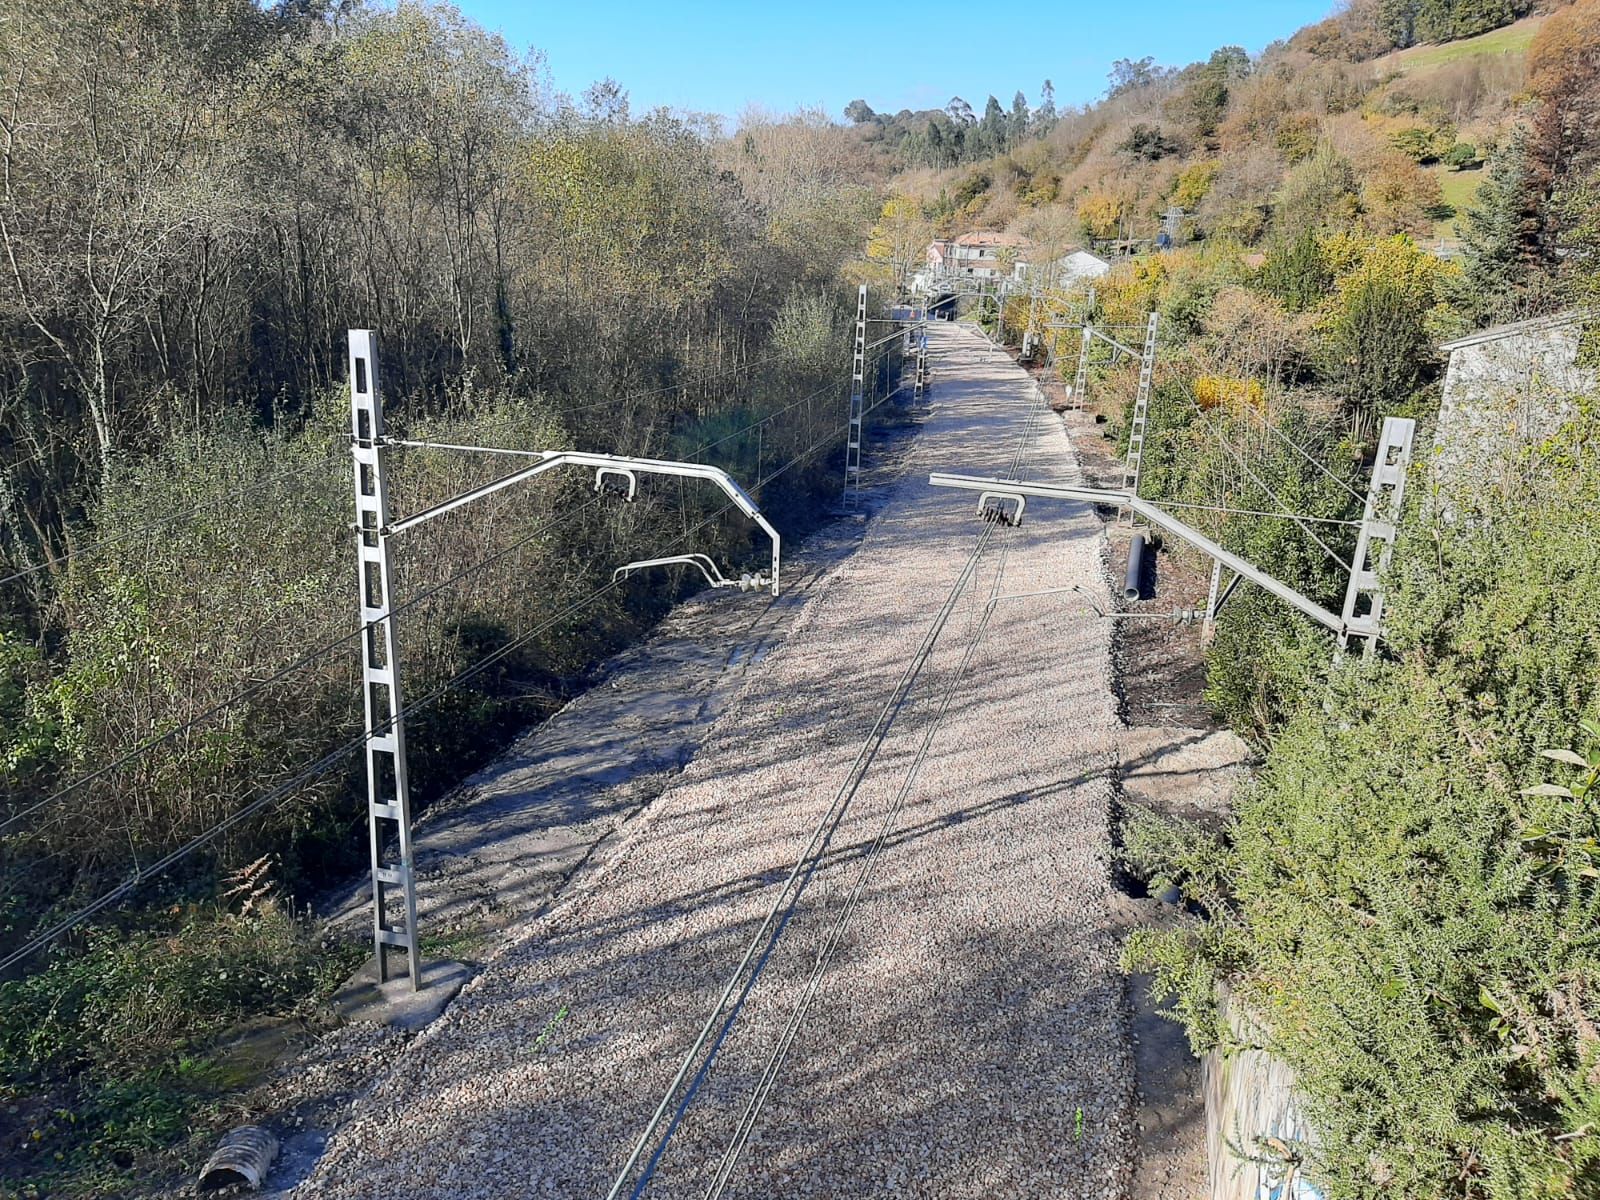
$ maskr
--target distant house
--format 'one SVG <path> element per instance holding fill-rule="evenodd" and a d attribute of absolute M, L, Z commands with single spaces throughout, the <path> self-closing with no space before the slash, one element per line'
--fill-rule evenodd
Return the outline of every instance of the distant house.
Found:
<path fill-rule="evenodd" d="M 1087 250 L 1075 249 L 1051 263 L 1038 267 L 1027 261 L 1018 261 L 1015 270 L 1015 278 L 1020 282 L 1025 282 L 1037 271 L 1042 272 L 1042 280 L 1050 286 L 1066 288 L 1101 277 L 1112 269 L 1112 264 Z"/>
<path fill-rule="evenodd" d="M 1018 283 L 1026 282 L 1038 268 L 1033 264 L 1039 249 L 1022 236 L 992 231 L 979 231 L 930 243 L 927 252 L 927 271 L 918 279 L 932 280 L 940 275 L 957 275 L 982 280 L 1009 279 Z M 1111 269 L 1111 263 L 1083 249 L 1075 249 L 1048 265 L 1042 277 L 1053 286 L 1069 287 L 1076 283 L 1101 276 Z"/>
<path fill-rule="evenodd" d="M 1600 374 L 1578 364 L 1580 343 L 1586 316 L 1576 312 L 1566 312 L 1486 330 L 1440 346 L 1448 361 L 1433 457 L 1433 477 L 1444 491 L 1460 485 L 1473 488 L 1510 479 L 1521 448 L 1553 435 L 1575 413 L 1577 397 L 1597 390 Z"/>
<path fill-rule="evenodd" d="M 929 268 L 935 272 L 956 274 L 981 279 L 993 279 L 1012 275 L 1015 262 L 1024 257 L 1029 248 L 1029 242 L 1020 236 L 992 231 L 981 231 L 961 235 L 954 239 L 939 240 L 930 244 L 927 255 Z"/>

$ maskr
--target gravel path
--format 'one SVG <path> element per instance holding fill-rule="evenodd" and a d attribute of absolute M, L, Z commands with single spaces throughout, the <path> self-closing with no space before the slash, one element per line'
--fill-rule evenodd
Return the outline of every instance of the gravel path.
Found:
<path fill-rule="evenodd" d="M 1106 603 L 1102 527 L 1086 508 L 1038 505 L 1020 530 L 997 529 L 953 617 L 661 1161 L 648 1195 L 700 1197 L 947 687 L 951 707 L 731 1181 L 732 1196 L 1123 1197 L 1128 1177 L 1131 1072 L 1110 903 L 1107 814 L 1118 727 L 1109 682 L 1108 627 L 1070 594 L 1001 601 L 962 677 L 955 677 L 1000 568 L 1000 595 L 1080 584 Z M 970 331 L 938 326 L 932 412 L 912 451 L 916 462 L 890 493 L 857 552 L 823 580 L 786 639 L 745 682 L 680 779 L 635 820 L 611 859 L 505 947 L 435 1025 L 413 1043 L 335 1138 L 299 1197 L 604 1196 L 824 811 L 979 536 L 972 496 L 928 488 L 927 469 L 1004 473 L 1028 428 L 1020 470 L 1031 478 L 1072 478 L 1076 468 L 1058 421 L 1026 421 L 1032 384 L 999 354 L 990 360 Z"/>
<path fill-rule="evenodd" d="M 635 813 L 669 786 L 739 691 L 745 674 L 759 667 L 785 635 L 826 572 L 855 545 L 854 532 L 822 530 L 785 558 L 781 596 L 706 590 L 676 606 L 649 637 L 603 664 L 600 680 L 518 741 L 449 797 L 427 810 L 415 828 L 419 927 L 424 936 L 503 929 L 537 917 L 549 900 Z M 371 921 L 370 880 L 357 876 L 330 902 L 330 921 L 365 936 Z"/>

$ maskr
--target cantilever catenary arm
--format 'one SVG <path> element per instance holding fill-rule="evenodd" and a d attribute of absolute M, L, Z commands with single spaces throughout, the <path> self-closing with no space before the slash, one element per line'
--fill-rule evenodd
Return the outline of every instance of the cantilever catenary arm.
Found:
<path fill-rule="evenodd" d="M 537 459 L 529 466 L 512 472 L 390 524 L 386 533 L 400 533 L 496 492 L 562 466 L 590 467 L 597 471 L 597 486 L 604 475 L 619 475 L 630 479 L 637 473 L 666 475 L 704 479 L 717 485 L 770 539 L 772 550 L 771 589 L 773 596 L 779 593 L 781 537 L 749 495 L 725 470 L 704 464 L 572 451 L 529 451 L 390 438 L 385 444 L 405 447 L 442 449 Z"/>
<path fill-rule="evenodd" d="M 1336 634 L 1344 634 L 1346 622 L 1339 616 L 1207 538 L 1198 531 L 1150 502 L 1132 495 L 1125 490 L 1023 482 L 940 473 L 929 475 L 932 486 L 972 491 L 1072 500 L 1129 508 L 1154 525 L 1187 542 Z"/>
<path fill-rule="evenodd" d="M 1103 327 L 1094 326 L 1090 328 L 1090 335 L 1105 342 L 1121 352 L 1131 357 L 1140 357 L 1139 352 L 1121 341 L 1102 332 Z"/>

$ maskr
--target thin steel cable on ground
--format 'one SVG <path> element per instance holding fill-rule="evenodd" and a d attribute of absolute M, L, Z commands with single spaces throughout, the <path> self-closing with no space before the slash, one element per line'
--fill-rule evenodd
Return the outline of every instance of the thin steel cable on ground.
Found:
<path fill-rule="evenodd" d="M 45 946 L 207 844 L 242 821 L 284 799 L 364 745 L 369 739 L 386 734 L 392 725 L 387 720 L 372 731 L 362 731 L 285 782 L 220 821 L 201 834 L 149 866 L 141 868 L 121 884 L 31 939 L 0 962 L 0 972 Z M 619 585 L 615 580 L 578 599 L 506 647 L 461 672 L 419 700 L 408 702 L 398 715 L 402 720 L 412 716 L 561 620 Z"/>
<path fill-rule="evenodd" d="M 642 1194 L 688 1105 L 700 1085 L 784 927 L 794 911 L 794 904 L 836 829 L 904 700 L 909 694 L 952 610 L 966 587 L 994 527 L 984 531 L 916 651 L 881 710 L 839 790 L 789 874 L 657 1108 L 607 1196 L 612 1200 L 627 1192 L 633 1198 Z M 628 1184 L 670 1111 L 671 1119 L 631 1190 Z M 695 1074 L 673 1112 L 674 1102 L 693 1069 Z M 696 1071 L 695 1063 L 709 1044 L 709 1052 Z M 716 1025 L 726 1013 L 720 1032 Z"/>
<path fill-rule="evenodd" d="M 880 853 L 916 783 L 933 742 L 947 716 L 958 687 L 967 674 L 973 656 L 997 607 L 1000 590 L 1011 548 L 1009 542 L 1003 547 L 1000 562 L 993 578 L 987 603 L 957 667 L 951 672 L 942 697 L 915 756 L 863 859 L 852 887 L 818 951 L 812 970 L 771 1053 L 704 1194 L 705 1200 L 720 1200 L 730 1182 L 736 1165 L 775 1086 L 792 1045 L 871 878 Z M 1035 405 L 1008 477 L 1014 480 L 1020 467 L 1021 450 L 1031 439 L 1039 408 Z"/>
<path fill-rule="evenodd" d="M 675 1132 L 787 925 L 860 786 L 866 778 L 891 726 L 913 689 L 960 597 L 965 591 L 997 526 L 987 524 L 914 653 L 884 704 L 834 798 L 816 826 L 712 1010 L 606 1197 L 615 1200 L 627 1190 L 631 1200 L 642 1196 Z M 1013 476 L 1032 432 L 1034 412 L 1030 411 L 1028 426 L 1013 457 Z M 629 1183 L 664 1121 L 666 1127 L 629 1191 Z"/>
<path fill-rule="evenodd" d="M 774 1089 L 787 1056 L 872 876 L 879 855 L 917 781 L 932 744 L 946 718 L 959 685 L 966 676 L 973 656 L 997 606 L 999 585 L 1004 573 L 1009 546 L 1003 548 L 1001 563 L 994 576 L 988 600 L 957 667 L 953 671 L 915 757 L 864 856 L 853 885 L 815 958 L 814 965 L 779 1040 L 765 1062 L 763 1071 L 706 1190 L 704 1200 L 720 1200 L 765 1105 Z"/>

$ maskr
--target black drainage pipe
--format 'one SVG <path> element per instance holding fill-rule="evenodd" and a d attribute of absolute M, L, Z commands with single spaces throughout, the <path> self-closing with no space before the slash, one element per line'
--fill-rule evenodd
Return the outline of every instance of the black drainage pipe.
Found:
<path fill-rule="evenodd" d="M 1131 601 L 1140 599 L 1142 592 L 1142 584 L 1143 562 L 1146 540 L 1144 533 L 1135 533 L 1130 540 L 1128 562 L 1124 586 L 1124 598 Z"/>

